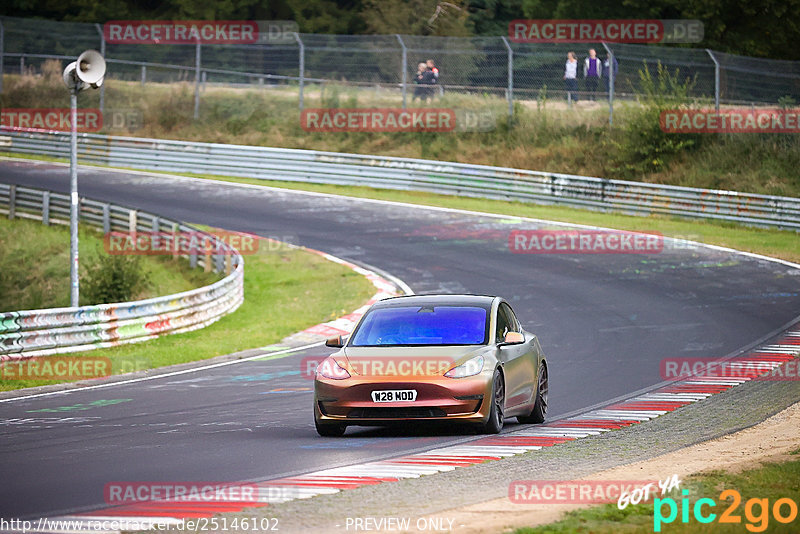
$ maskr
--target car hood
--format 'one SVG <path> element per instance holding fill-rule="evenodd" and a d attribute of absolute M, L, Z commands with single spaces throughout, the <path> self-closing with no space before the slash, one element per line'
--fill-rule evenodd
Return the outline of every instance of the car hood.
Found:
<path fill-rule="evenodd" d="M 421 346 L 419 347 L 347 347 L 343 349 L 343 359 L 351 373 L 361 376 L 389 377 L 394 376 L 401 378 L 420 376 L 440 376 L 453 367 L 461 364 L 487 350 L 487 346 Z"/>

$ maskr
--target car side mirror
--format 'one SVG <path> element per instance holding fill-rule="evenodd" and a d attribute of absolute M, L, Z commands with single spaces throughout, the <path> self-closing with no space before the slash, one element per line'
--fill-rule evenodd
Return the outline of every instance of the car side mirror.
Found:
<path fill-rule="evenodd" d="M 339 336 L 328 338 L 324 344 L 328 347 L 337 348 L 341 348 L 344 346 L 344 342 L 343 338 L 340 334 Z"/>
<path fill-rule="evenodd" d="M 508 332 L 505 337 L 501 345 L 510 345 L 521 344 L 525 342 L 525 338 L 523 333 L 518 332 Z"/>

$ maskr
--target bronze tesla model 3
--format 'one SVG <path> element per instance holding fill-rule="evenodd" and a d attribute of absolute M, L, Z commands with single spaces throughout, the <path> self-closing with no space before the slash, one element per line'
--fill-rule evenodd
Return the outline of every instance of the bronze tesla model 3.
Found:
<path fill-rule="evenodd" d="M 417 420 L 454 421 L 477 425 L 484 433 L 497 433 L 502 429 L 504 417 L 515 417 L 522 423 L 542 423 L 546 416 L 548 385 L 547 365 L 537 337 L 522 328 L 509 304 L 501 297 L 466 295 L 416 295 L 388 299 L 375 303 L 364 315 L 346 342 L 341 337 L 329 339 L 326 345 L 341 349 L 322 361 L 316 369 L 314 387 L 314 415 L 317 432 L 323 436 L 341 436 L 350 425 L 376 426 L 409 423 Z"/>

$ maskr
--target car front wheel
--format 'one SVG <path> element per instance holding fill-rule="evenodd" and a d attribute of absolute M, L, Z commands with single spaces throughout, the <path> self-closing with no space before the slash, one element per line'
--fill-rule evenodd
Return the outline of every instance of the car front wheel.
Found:
<path fill-rule="evenodd" d="M 548 395 L 549 386 L 548 379 L 548 373 L 546 364 L 542 362 L 538 383 L 535 403 L 531 413 L 527 416 L 517 416 L 518 422 L 526 424 L 533 423 L 537 424 L 545 421 L 547 409 Z"/>
<path fill-rule="evenodd" d="M 492 404 L 488 420 L 482 427 L 481 431 L 486 434 L 497 434 L 502 430 L 504 422 L 504 415 L 505 391 L 503 377 L 499 370 L 495 370 L 493 377 L 492 400 Z"/>

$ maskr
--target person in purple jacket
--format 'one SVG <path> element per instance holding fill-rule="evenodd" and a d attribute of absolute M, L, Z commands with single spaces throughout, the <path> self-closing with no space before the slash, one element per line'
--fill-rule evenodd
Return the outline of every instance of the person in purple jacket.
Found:
<path fill-rule="evenodd" d="M 583 72 L 589 100 L 596 100 L 596 92 L 599 81 L 602 76 L 602 62 L 597 56 L 595 49 L 589 49 L 589 56 L 585 59 Z"/>

